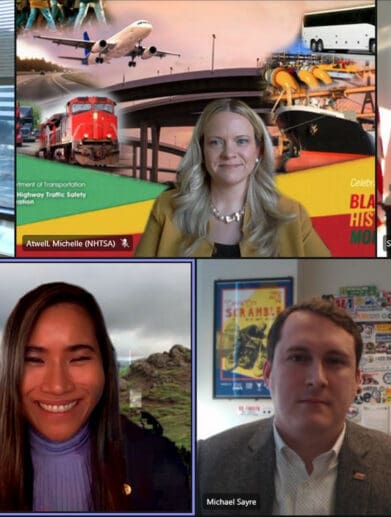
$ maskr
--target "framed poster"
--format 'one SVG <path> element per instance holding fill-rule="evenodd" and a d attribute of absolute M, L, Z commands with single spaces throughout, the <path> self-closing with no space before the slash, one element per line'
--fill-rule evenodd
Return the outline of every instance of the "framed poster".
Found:
<path fill-rule="evenodd" d="M 270 394 L 263 377 L 263 368 L 266 357 L 266 338 L 271 325 L 278 314 L 286 307 L 292 304 L 293 292 L 293 277 L 241 280 L 219 280 L 215 282 L 214 335 L 214 398 L 269 398 Z"/>

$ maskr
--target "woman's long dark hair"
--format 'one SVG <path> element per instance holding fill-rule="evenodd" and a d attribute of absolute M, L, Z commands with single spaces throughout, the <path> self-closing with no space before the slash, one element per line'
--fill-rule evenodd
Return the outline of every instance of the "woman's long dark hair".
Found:
<path fill-rule="evenodd" d="M 90 416 L 91 440 L 91 468 L 93 483 L 91 494 L 94 511 L 118 511 L 126 509 L 126 499 L 123 493 L 123 485 L 125 478 L 125 462 L 121 437 L 119 409 L 118 379 L 114 348 L 109 337 L 101 310 L 94 297 L 87 291 L 77 286 L 60 282 L 55 282 L 42 285 L 24 295 L 18 302 L 7 320 L 4 332 L 0 372 L 0 511 L 32 511 L 33 476 L 28 437 L 28 426 L 23 414 L 21 395 L 21 387 L 24 365 L 25 346 L 34 326 L 43 310 L 59 303 L 72 303 L 83 307 L 92 319 L 100 349 L 105 379 L 103 395 Z"/>

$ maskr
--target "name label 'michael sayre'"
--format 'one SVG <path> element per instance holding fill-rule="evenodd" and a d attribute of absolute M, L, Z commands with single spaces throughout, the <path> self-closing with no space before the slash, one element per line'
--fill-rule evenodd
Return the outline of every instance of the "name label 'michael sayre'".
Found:
<path fill-rule="evenodd" d="M 259 509 L 259 498 L 258 494 L 217 494 L 203 494 L 202 500 L 203 508 L 210 510 L 216 509 L 217 510 L 221 510 L 225 508 L 234 509 L 241 509 L 245 508 L 250 509 Z"/>

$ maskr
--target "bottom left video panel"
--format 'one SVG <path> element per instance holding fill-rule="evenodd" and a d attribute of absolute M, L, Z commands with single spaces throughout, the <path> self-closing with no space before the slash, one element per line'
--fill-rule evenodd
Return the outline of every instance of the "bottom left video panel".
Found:
<path fill-rule="evenodd" d="M 194 366 L 192 350 L 194 346 L 194 261 L 136 262 L 88 263 L 3 262 L 0 266 L 1 315 L 0 412 L 0 512 L 130 512 L 137 514 L 194 515 L 194 424 Z"/>

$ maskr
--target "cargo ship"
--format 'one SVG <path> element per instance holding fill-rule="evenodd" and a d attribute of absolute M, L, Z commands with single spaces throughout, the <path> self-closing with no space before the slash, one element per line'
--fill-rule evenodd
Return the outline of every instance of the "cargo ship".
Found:
<path fill-rule="evenodd" d="M 375 140 L 372 134 L 364 130 L 359 122 L 350 117 L 351 113 L 302 105 L 280 106 L 275 113 L 275 123 L 289 143 L 288 149 L 284 157 L 284 171 L 289 172 L 372 156 L 375 154 Z"/>

